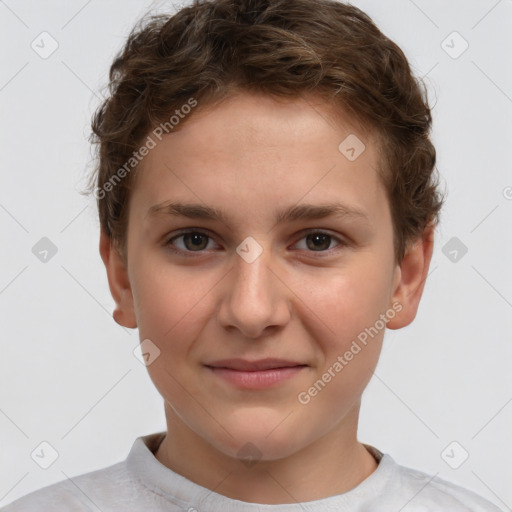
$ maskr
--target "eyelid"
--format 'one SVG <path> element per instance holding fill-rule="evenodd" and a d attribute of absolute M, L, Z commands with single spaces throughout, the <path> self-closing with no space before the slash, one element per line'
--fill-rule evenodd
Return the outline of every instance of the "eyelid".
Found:
<path fill-rule="evenodd" d="M 306 251 L 307 253 L 323 255 L 330 255 L 334 251 L 339 250 L 339 248 L 345 247 L 350 245 L 350 241 L 345 237 L 332 233 L 329 229 L 315 228 L 309 228 L 299 232 L 300 237 L 297 240 L 293 245 L 297 244 L 297 242 L 301 240 L 306 236 L 310 234 L 314 234 L 318 233 L 326 235 L 330 237 L 338 243 L 338 245 L 330 249 L 323 251 Z"/>
<path fill-rule="evenodd" d="M 201 250 L 203 251 L 185 251 L 181 249 L 175 247 L 171 242 L 176 239 L 182 236 L 190 233 L 194 233 L 201 234 L 208 237 L 209 239 L 214 241 L 218 245 L 219 245 L 215 240 L 215 236 L 208 229 L 202 228 L 184 228 L 174 233 L 173 232 L 172 236 L 167 236 L 165 237 L 163 245 L 171 250 L 176 253 L 182 255 L 184 254 L 194 256 L 199 256 L 211 251 Z"/>

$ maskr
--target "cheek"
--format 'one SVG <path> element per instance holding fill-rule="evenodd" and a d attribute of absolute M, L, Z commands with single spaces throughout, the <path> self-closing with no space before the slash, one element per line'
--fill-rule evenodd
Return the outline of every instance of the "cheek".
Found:
<path fill-rule="evenodd" d="M 156 265 L 151 265 L 151 269 L 140 266 L 141 272 L 136 278 L 137 285 L 134 291 L 134 300 L 138 327 L 141 341 L 148 339 L 159 349 L 158 357 L 147 366 L 148 373 L 155 386 L 163 397 L 176 408 L 177 414 L 186 409 L 190 395 L 200 395 L 201 390 L 196 388 L 196 380 L 193 376 L 195 369 L 192 353 L 195 347 L 195 341 L 201 337 L 201 331 L 212 314 L 212 301 L 214 286 L 218 279 L 209 278 L 205 272 L 203 276 L 191 277 L 189 273 L 168 268 L 158 271 Z"/>
<path fill-rule="evenodd" d="M 185 338 L 187 332 L 199 326 L 198 319 L 208 315 L 211 304 L 208 297 L 214 289 L 218 276 L 206 271 L 200 272 L 189 269 L 178 269 L 169 265 L 149 261 L 145 264 L 139 264 L 133 281 L 136 285 L 132 287 L 133 291 L 136 317 L 141 337 L 152 337 L 166 343 L 177 338 Z"/>
<path fill-rule="evenodd" d="M 341 351 L 361 332 L 373 325 L 388 306 L 389 294 L 389 277 L 383 272 L 377 271 L 375 262 L 366 264 L 362 263 L 358 266 L 353 266 L 327 273 L 319 280 L 317 275 L 309 278 L 302 276 L 302 293 L 303 301 L 311 310 L 310 317 L 316 319 L 317 324 L 324 324 L 330 334 L 325 341 L 325 349 Z"/>
<path fill-rule="evenodd" d="M 375 272 L 358 272 L 354 270 L 349 273 L 338 273 L 332 276 L 320 287 L 318 282 L 309 288 L 307 296 L 311 298 L 308 304 L 314 311 L 315 315 L 309 314 L 310 318 L 316 317 L 316 331 L 311 333 L 317 344 L 317 360 L 318 365 L 297 397 L 298 402 L 306 407 L 312 417 L 322 416 L 326 419 L 325 427 L 338 421 L 340 414 L 345 413 L 359 398 L 370 379 L 379 359 L 386 324 L 379 318 L 387 309 L 387 291 L 386 280 L 384 276 L 379 277 Z M 324 324 L 328 325 L 328 329 L 324 329 Z"/>
<path fill-rule="evenodd" d="M 370 262 L 370 258 L 360 258 L 361 265 L 354 265 L 333 273 L 324 280 L 310 280 L 306 296 L 309 300 L 308 304 L 315 312 L 317 331 L 312 333 L 317 343 L 318 366 L 297 400 L 303 405 L 308 404 L 308 410 L 313 414 L 332 415 L 331 420 L 337 421 L 340 409 L 346 410 L 362 393 L 368 383 L 377 364 L 381 349 L 386 324 L 379 317 L 388 308 L 389 286 L 389 277 L 383 267 L 379 267 L 376 261 Z M 323 324 L 327 325 L 329 329 L 323 329 Z M 336 403 L 340 407 L 332 407 Z"/>
<path fill-rule="evenodd" d="M 156 387 L 165 398 L 175 405 L 185 407 L 186 402 L 180 402 L 188 396 L 183 390 L 184 385 L 189 393 L 201 394 L 201 390 L 196 388 L 196 379 L 193 375 L 196 371 L 201 348 L 200 340 L 204 340 L 203 330 L 209 332 L 207 325 L 214 318 L 216 285 L 220 283 L 219 272 L 199 271 L 197 267 L 179 268 L 152 261 L 148 258 L 147 264 L 138 266 L 138 275 L 134 276 L 137 285 L 134 289 L 134 299 L 138 328 L 141 341 L 148 339 L 158 347 L 159 355 L 147 368 L 149 374 Z"/>

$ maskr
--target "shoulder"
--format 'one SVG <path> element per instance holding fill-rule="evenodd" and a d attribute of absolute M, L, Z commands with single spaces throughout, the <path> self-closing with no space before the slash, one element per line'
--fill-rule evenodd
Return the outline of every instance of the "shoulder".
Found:
<path fill-rule="evenodd" d="M 114 495 L 117 503 L 125 501 L 128 503 L 133 499 L 134 487 L 131 477 L 126 470 L 124 461 L 108 467 L 66 479 L 32 492 L 1 508 L 0 512 L 39 512 L 45 510 L 52 510 L 52 512 L 59 512 L 63 511 L 86 512 L 101 510 L 101 505 L 110 501 Z"/>
<path fill-rule="evenodd" d="M 502 512 L 497 506 L 475 493 L 463 487 L 433 475 L 428 474 L 418 470 L 395 464 L 395 486 L 401 489 L 401 493 L 405 498 L 409 497 L 409 504 L 408 509 L 428 512 L 440 510 L 440 506 L 445 510 L 449 510 L 453 512 Z"/>

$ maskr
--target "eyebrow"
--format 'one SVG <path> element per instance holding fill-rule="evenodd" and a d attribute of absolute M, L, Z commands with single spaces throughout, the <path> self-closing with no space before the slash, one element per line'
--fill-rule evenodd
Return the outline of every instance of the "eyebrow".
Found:
<path fill-rule="evenodd" d="M 302 204 L 293 206 L 276 212 L 275 219 L 276 224 L 300 220 L 309 220 L 320 219 L 328 217 L 342 217 L 369 220 L 367 214 L 360 209 L 339 203 L 329 203 L 327 204 Z M 216 208 L 198 203 L 187 203 L 166 201 L 152 206 L 148 209 L 148 215 L 153 216 L 161 214 L 194 219 L 216 220 L 228 224 L 228 220 L 224 212 Z"/>

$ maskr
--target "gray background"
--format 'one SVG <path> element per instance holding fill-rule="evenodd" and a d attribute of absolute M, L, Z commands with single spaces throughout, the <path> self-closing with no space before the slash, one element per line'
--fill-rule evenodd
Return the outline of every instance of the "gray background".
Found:
<path fill-rule="evenodd" d="M 90 117 L 98 103 L 111 61 L 134 23 L 150 6 L 173 13 L 172 3 L 141 1 L 51 1 L 39 2 L 0 0 L 0 98 L 1 154 L 0 221 L 2 241 L 0 287 L 1 337 L 0 433 L 2 440 L 0 467 L 0 506 L 43 486 L 124 460 L 135 437 L 165 429 L 163 403 L 134 352 L 138 343 L 138 332 L 120 328 L 111 317 L 113 306 L 98 249 L 99 226 L 93 199 L 79 195 L 93 161 L 88 141 Z M 381 361 L 363 399 L 359 439 L 391 454 L 399 463 L 426 471 L 474 490 L 504 509 L 511 510 L 512 408 L 511 358 L 512 354 L 512 171 L 511 167 L 512 107 L 512 37 L 512 1 L 370 0 L 353 2 L 371 15 L 379 27 L 405 50 L 416 74 L 426 77 L 434 110 L 434 139 L 438 152 L 438 166 L 448 195 L 422 303 L 415 323 L 399 331 L 387 331 Z M 54 53 L 43 59 L 31 46 L 33 40 L 39 52 L 50 51 L 52 42 L 45 30 L 59 45 Z M 38 242 L 46 236 L 58 250 L 41 261 L 46 242 Z M 48 442 L 59 456 L 46 470 L 39 465 L 51 462 L 51 448 L 39 443 Z"/>

